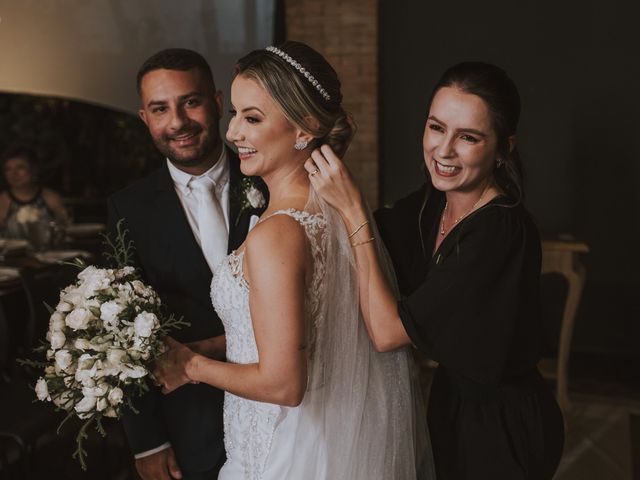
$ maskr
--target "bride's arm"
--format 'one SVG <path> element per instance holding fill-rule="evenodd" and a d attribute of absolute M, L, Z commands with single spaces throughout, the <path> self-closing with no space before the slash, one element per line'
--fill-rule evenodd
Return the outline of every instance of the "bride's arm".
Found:
<path fill-rule="evenodd" d="M 304 231 L 296 221 L 284 215 L 277 215 L 253 229 L 245 251 L 245 275 L 250 287 L 249 301 L 254 332 L 260 361 L 254 364 L 235 364 L 214 360 L 197 354 L 171 339 L 168 343 L 171 348 L 157 363 L 155 374 L 166 393 L 188 382 L 204 382 L 248 399 L 290 406 L 298 405 L 302 400 L 306 387 L 306 362 L 303 311 L 305 276 L 307 265 L 307 241 Z"/>
<path fill-rule="evenodd" d="M 339 211 L 349 233 L 355 232 L 360 227 L 357 233 L 350 238 L 357 264 L 361 310 L 370 337 L 377 351 L 389 351 L 411 343 L 398 312 L 396 299 L 381 268 L 374 241 L 367 241 L 373 237 L 369 224 L 362 225 L 368 218 L 362 195 L 346 167 L 327 145 L 323 145 L 320 150 L 315 150 L 305 166 L 310 175 L 311 183 L 322 198 Z"/>
<path fill-rule="evenodd" d="M 189 343 L 185 345 L 194 352 L 213 359 L 224 360 L 226 353 L 226 340 L 225 335 L 221 335 Z"/>

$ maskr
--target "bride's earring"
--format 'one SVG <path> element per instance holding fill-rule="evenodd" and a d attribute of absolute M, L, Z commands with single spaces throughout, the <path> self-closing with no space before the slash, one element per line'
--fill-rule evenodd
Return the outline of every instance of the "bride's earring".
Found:
<path fill-rule="evenodd" d="M 299 140 L 295 143 L 294 147 L 295 149 L 300 151 L 305 149 L 308 145 L 309 142 L 305 140 Z"/>

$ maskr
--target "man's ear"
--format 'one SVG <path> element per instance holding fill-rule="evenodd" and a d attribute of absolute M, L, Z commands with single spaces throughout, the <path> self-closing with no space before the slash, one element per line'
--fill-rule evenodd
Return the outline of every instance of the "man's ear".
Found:
<path fill-rule="evenodd" d="M 517 144 L 517 139 L 515 135 L 513 135 L 508 138 L 508 141 L 509 153 L 512 153 Z"/>
<path fill-rule="evenodd" d="M 223 113 L 224 95 L 222 91 L 219 90 L 215 92 L 214 97 L 214 101 L 216 105 L 217 110 L 219 119 L 223 118 Z"/>

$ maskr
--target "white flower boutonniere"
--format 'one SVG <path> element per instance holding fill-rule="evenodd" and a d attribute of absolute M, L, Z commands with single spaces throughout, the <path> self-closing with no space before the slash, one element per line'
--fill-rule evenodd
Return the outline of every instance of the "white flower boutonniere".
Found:
<path fill-rule="evenodd" d="M 266 204 L 266 200 L 262 191 L 256 186 L 255 179 L 248 177 L 242 179 L 239 188 L 239 196 L 240 210 L 236 219 L 236 226 L 240 217 L 244 211 L 249 209 L 256 210 L 263 208 Z"/>

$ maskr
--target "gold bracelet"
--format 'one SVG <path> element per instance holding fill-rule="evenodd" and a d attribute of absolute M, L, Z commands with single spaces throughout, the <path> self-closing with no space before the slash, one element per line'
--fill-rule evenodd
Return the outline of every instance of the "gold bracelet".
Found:
<path fill-rule="evenodd" d="M 367 240 L 359 242 L 353 243 L 350 245 L 353 247 L 355 247 L 369 243 L 375 240 L 375 237 L 372 237 Z"/>
<path fill-rule="evenodd" d="M 368 220 L 364 220 L 366 221 L 364 222 L 353 231 L 348 237 L 350 239 L 358 233 L 365 225 L 369 224 L 369 222 Z"/>

